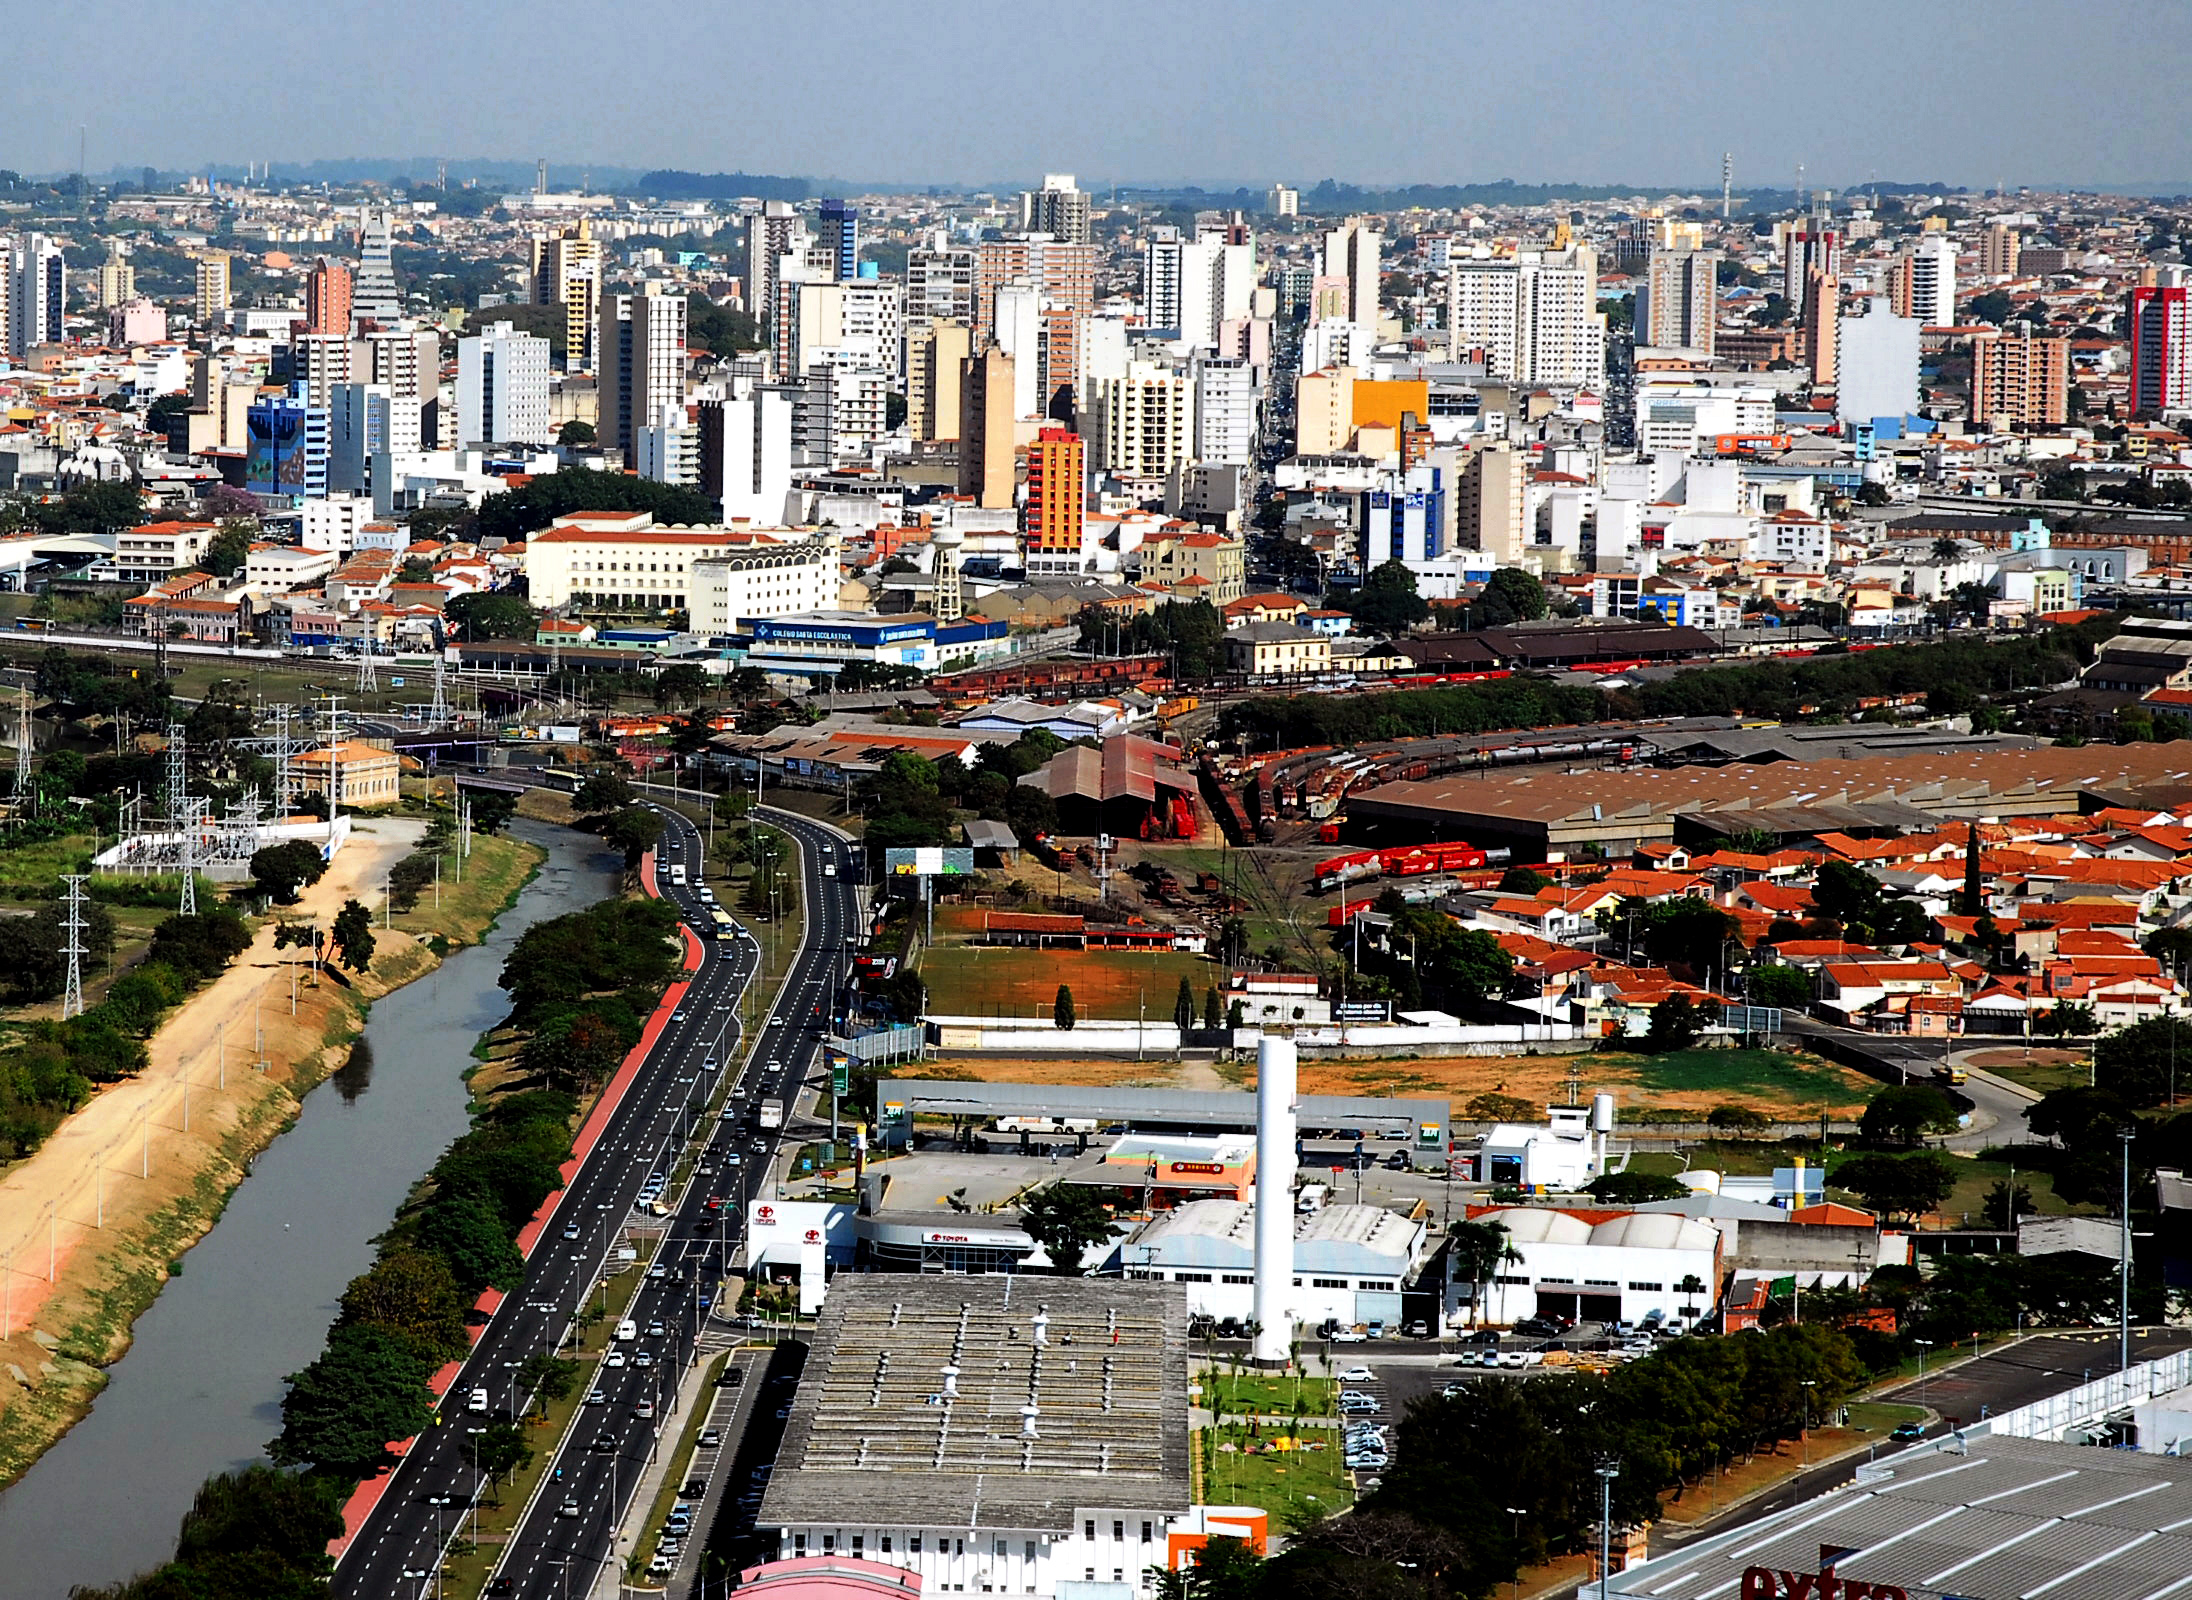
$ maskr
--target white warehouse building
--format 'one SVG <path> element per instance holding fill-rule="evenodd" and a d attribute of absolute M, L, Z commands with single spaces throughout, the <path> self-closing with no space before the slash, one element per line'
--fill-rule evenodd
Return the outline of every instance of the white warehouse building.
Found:
<path fill-rule="evenodd" d="M 1479 1322 L 1504 1325 L 1541 1314 L 1580 1320 L 1636 1322 L 1656 1312 L 1663 1320 L 1688 1324 L 1713 1307 L 1720 1278 L 1723 1235 L 1711 1222 L 1663 1213 L 1631 1212 L 1594 1225 L 1566 1210 L 1515 1206 L 1480 1213 L 1473 1220 L 1498 1224 L 1506 1230 L 1509 1248 L 1521 1259 L 1501 1263 L 1486 1290 Z M 1476 1286 L 1458 1279 L 1448 1285 L 1447 1320 L 1450 1326 L 1468 1322 Z"/>
<path fill-rule="evenodd" d="M 1331 1320 L 1347 1327 L 1378 1320 L 1397 1328 L 1402 1318 L 1402 1289 L 1418 1269 L 1427 1244 L 1427 1225 L 1374 1205 L 1335 1205 L 1295 1216 L 1291 1305 L 1295 1323 L 1312 1328 Z M 1255 1258 L 1255 1206 L 1238 1200 L 1210 1199 L 1187 1202 L 1152 1219 L 1122 1244 L 1120 1260 L 1125 1278 L 1182 1284 L 1190 1315 L 1246 1321 L 1252 1317 Z"/>

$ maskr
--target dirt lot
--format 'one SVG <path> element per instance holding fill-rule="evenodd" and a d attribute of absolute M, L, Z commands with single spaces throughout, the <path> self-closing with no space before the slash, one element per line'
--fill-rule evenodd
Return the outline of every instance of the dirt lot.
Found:
<path fill-rule="evenodd" d="M 1170 1021 L 1181 977 L 1189 980 L 1199 1019 L 1206 990 L 1223 981 L 1223 969 L 1208 959 L 1176 952 L 1046 950 L 943 944 L 921 952 L 918 971 L 928 984 L 931 1014 L 1049 1017 L 1060 984 L 1070 986 L 1078 1017 L 1131 1021 L 1141 1012 L 1153 1020 Z"/>

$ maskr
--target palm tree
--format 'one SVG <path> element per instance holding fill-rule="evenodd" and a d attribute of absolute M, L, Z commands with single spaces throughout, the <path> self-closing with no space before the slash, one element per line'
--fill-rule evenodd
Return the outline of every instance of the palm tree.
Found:
<path fill-rule="evenodd" d="M 1699 1295 L 1705 1292 L 1708 1286 L 1693 1273 L 1684 1276 L 1675 1286 L 1677 1291 L 1692 1301 Z M 1697 1315 L 1697 1307 L 1693 1304 L 1684 1307 L 1683 1314 L 1686 1319 L 1694 1321 Z"/>
<path fill-rule="evenodd" d="M 1500 1223 L 1463 1220 L 1449 1226 L 1454 1269 L 1473 1285 L 1472 1324 L 1483 1320 L 1485 1285 L 1496 1276 L 1500 1265 L 1520 1262 L 1521 1258 L 1508 1239 L 1507 1229 Z"/>

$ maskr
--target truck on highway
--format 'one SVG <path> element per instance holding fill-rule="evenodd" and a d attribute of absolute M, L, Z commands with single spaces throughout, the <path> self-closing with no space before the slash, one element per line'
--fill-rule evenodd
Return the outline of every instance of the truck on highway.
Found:
<path fill-rule="evenodd" d="M 786 1098 L 783 1094 L 772 1094 L 762 1097 L 757 1104 L 757 1125 L 764 1130 L 782 1129 L 785 1120 Z"/>

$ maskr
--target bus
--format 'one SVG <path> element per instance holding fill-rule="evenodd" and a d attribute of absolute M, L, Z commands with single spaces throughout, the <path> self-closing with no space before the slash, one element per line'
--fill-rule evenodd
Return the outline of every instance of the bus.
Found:
<path fill-rule="evenodd" d="M 729 915 L 719 907 L 712 909 L 712 916 L 715 927 L 715 935 L 720 940 L 729 940 L 734 938 L 736 933 L 735 925 Z"/>

